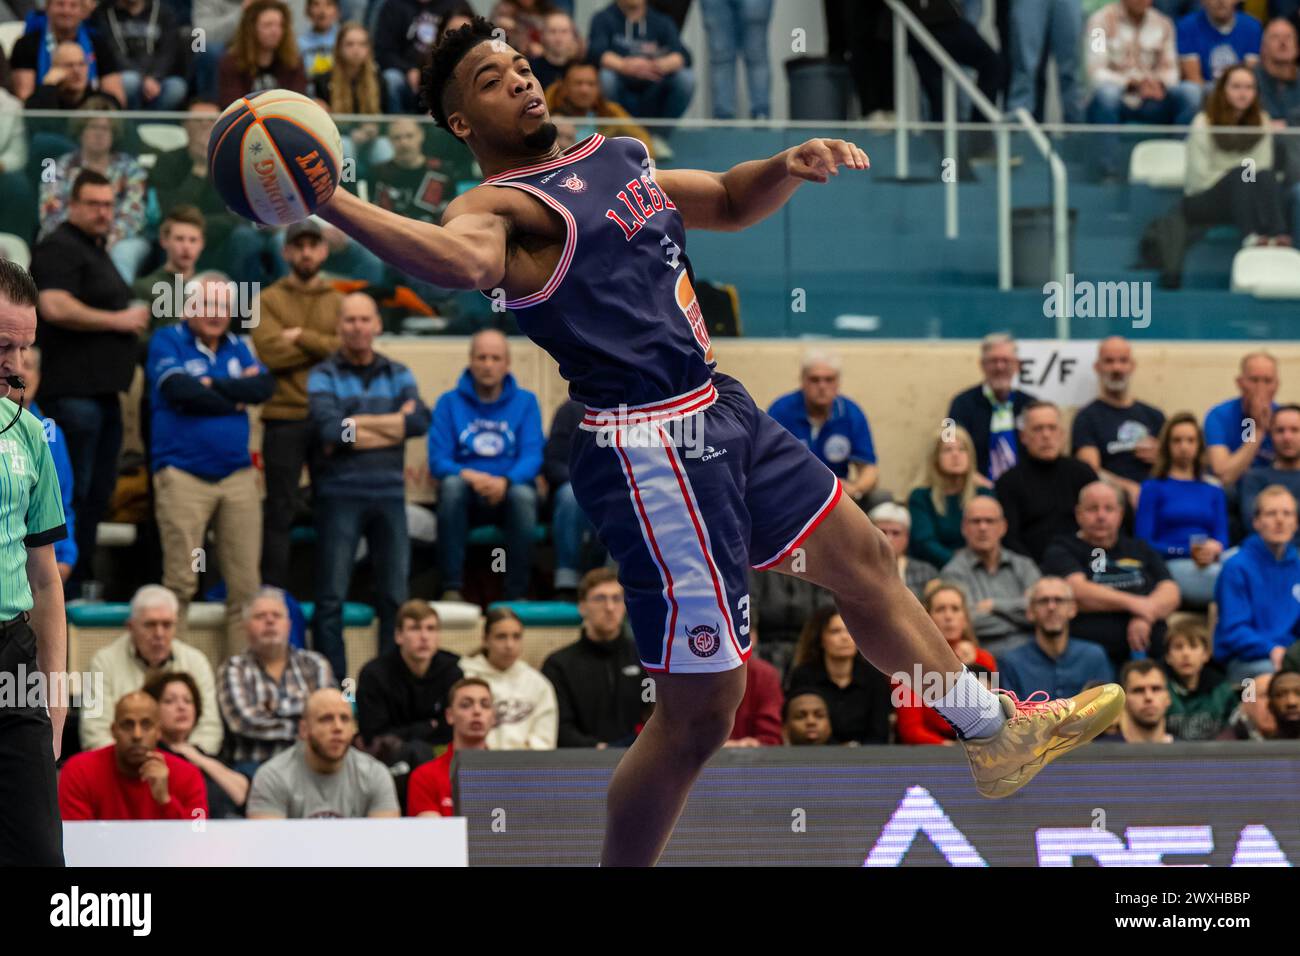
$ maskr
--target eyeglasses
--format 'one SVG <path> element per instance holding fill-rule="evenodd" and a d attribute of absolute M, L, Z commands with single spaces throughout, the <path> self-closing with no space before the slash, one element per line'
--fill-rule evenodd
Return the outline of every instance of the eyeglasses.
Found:
<path fill-rule="evenodd" d="M 1074 603 L 1072 599 L 1067 597 L 1049 596 L 1032 599 L 1031 605 L 1035 606 L 1041 606 L 1057 604 L 1061 605 L 1065 605 Z"/>

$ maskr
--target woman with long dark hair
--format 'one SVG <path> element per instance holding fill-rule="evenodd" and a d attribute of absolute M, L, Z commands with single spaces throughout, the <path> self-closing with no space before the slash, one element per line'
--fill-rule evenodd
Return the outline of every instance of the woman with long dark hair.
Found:
<path fill-rule="evenodd" d="M 223 109 L 236 99 L 249 93 L 278 88 L 306 94 L 307 80 L 292 25 L 289 7 L 281 0 L 252 0 L 243 9 L 232 43 L 222 58 L 218 70 L 218 102 Z"/>
<path fill-rule="evenodd" d="M 1206 442 L 1196 415 L 1180 411 L 1168 420 L 1158 436 L 1158 448 L 1151 478 L 1142 483 L 1135 523 L 1135 534 L 1159 552 L 1180 589 L 1184 606 L 1205 607 L 1213 600 L 1215 582 L 1222 566 L 1220 556 L 1228 544 L 1229 531 L 1226 496 L 1221 487 L 1205 480 Z"/>
<path fill-rule="evenodd" d="M 817 610 L 806 620 L 797 644 L 793 668 L 787 681 L 787 697 L 804 690 L 815 690 L 826 701 L 830 714 L 833 741 L 837 743 L 885 744 L 889 742 L 891 706 L 889 681 L 862 657 L 836 608 L 829 606 Z"/>
<path fill-rule="evenodd" d="M 1270 117 L 1261 107 L 1256 76 L 1252 68 L 1238 64 L 1224 71 L 1216 82 L 1203 111 L 1195 117 L 1187 140 L 1187 164 L 1183 210 L 1189 226 L 1206 226 L 1229 223 L 1236 225 L 1243 237 L 1243 246 L 1266 245 L 1290 246 L 1293 242 L 1286 230 L 1281 193 L 1274 170 L 1274 145 Z M 1210 132 L 1216 127 L 1233 127 L 1233 132 Z"/>

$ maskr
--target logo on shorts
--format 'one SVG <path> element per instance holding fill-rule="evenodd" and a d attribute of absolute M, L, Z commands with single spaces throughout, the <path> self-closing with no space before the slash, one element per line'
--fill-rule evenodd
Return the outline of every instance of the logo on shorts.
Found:
<path fill-rule="evenodd" d="M 706 445 L 703 450 L 702 461 L 709 461 L 722 456 L 728 453 L 727 448 L 717 449 L 710 445 Z"/>
<path fill-rule="evenodd" d="M 587 187 L 586 182 L 576 175 L 572 173 L 560 183 L 560 186 L 574 193 L 581 193 L 585 191 Z"/>
<path fill-rule="evenodd" d="M 697 656 L 704 658 L 710 657 L 716 653 L 720 646 L 719 627 L 715 625 L 702 625 L 686 629 L 689 649 Z"/>

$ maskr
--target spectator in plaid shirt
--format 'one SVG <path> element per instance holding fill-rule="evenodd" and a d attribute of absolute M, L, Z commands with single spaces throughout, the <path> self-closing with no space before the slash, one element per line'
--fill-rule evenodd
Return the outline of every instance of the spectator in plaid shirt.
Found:
<path fill-rule="evenodd" d="M 291 647 L 288 642 L 290 626 L 288 610 L 282 591 L 264 587 L 245 607 L 243 615 L 248 636 L 248 652 L 230 657 L 221 667 L 218 676 L 218 696 L 221 713 L 226 726 L 224 762 L 251 779 L 261 764 L 294 744 L 298 737 L 298 726 L 310 694 L 317 689 L 338 686 L 328 661 L 318 653 Z"/>

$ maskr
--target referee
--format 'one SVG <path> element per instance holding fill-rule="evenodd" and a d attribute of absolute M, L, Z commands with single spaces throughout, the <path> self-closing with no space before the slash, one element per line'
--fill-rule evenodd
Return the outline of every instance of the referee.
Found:
<path fill-rule="evenodd" d="M 52 544 L 66 536 L 61 499 L 53 462 L 40 421 L 21 407 L 23 353 L 35 343 L 38 288 L 26 270 L 10 261 L 0 259 L 0 397 L 0 450 L 0 681 L 11 686 L 0 685 L 0 865 L 63 865 L 62 830 L 58 804 L 55 762 L 60 747 L 67 702 L 61 699 L 66 665 L 66 623 L 61 580 Z M 28 689 L 39 685 L 29 677 L 38 668 L 45 673 L 44 693 L 36 699 Z"/>

